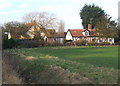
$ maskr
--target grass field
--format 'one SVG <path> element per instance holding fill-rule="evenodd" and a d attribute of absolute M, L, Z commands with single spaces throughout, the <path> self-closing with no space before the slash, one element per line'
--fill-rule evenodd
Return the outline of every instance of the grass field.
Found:
<path fill-rule="evenodd" d="M 64 47 L 58 48 L 60 47 L 38 48 L 30 48 L 16 49 L 8 50 L 9 52 L 16 53 L 20 56 L 16 57 L 19 59 L 18 57 L 23 57 L 20 59 L 25 59 L 20 62 L 20 65 L 27 69 L 22 72 L 22 74 L 25 76 L 23 77 L 28 76 L 31 74 L 32 74 L 32 78 L 31 76 L 32 82 L 34 82 L 34 80 L 38 79 L 37 75 L 38 76 L 39 75 L 38 72 L 42 72 L 48 70 L 50 66 L 61 68 L 68 72 L 73 73 L 79 74 L 82 78 L 81 82 L 79 81 L 81 80 L 74 78 L 77 80 L 72 80 L 71 83 L 90 83 L 117 83 L 118 77 L 117 78 L 118 64 L 118 47 L 114 46 L 115 47 L 80 47 L 76 48 L 74 47 L 72 48 L 68 47 Z M 46 79 L 50 78 L 47 76 L 45 77 L 48 77 L 40 80 L 47 80 L 48 81 L 48 84 L 50 81 Z M 62 83 L 61 79 L 59 79 L 57 83 Z M 50 83 L 54 83 L 56 79 L 56 78 Z M 61 74 L 64 75 L 62 78 L 66 76 L 67 75 Z M 64 83 L 66 83 L 65 80 Z M 53 75 L 54 77 L 54 74 Z"/>
<path fill-rule="evenodd" d="M 67 60 L 75 61 L 79 63 L 84 63 L 91 64 L 95 66 L 108 67 L 114 68 L 118 68 L 118 48 L 116 47 L 100 47 L 84 48 L 67 48 L 61 49 L 57 48 L 59 49 L 54 49 L 54 46 L 52 50 L 52 48 L 48 49 L 41 48 L 27 49 L 21 49 L 17 51 L 20 53 L 22 53 L 27 56 L 41 57 L 41 55 L 45 56 L 44 55 L 52 56 L 60 58 Z"/>

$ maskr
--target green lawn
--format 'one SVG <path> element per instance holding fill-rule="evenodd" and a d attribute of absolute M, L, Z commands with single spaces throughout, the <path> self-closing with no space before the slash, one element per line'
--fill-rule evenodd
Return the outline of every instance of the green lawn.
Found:
<path fill-rule="evenodd" d="M 31 73 L 33 75 L 32 80 L 35 80 L 41 77 L 38 73 L 49 69 L 47 68 L 52 65 L 53 66 L 61 67 L 62 68 L 73 73 L 81 74 L 79 75 L 82 77 L 86 77 L 93 83 L 117 83 L 118 77 L 118 72 L 117 74 L 118 68 L 118 48 L 117 46 L 109 47 L 91 47 L 87 46 L 89 47 L 76 47 L 78 48 L 72 47 L 74 48 L 66 47 L 51 47 L 29 48 L 16 49 L 8 50 L 10 52 L 19 54 L 17 58 L 20 60 L 21 59 L 22 59 L 20 64 L 21 64 L 22 67 L 24 67 L 24 71 L 22 73 L 25 77 L 30 75 L 31 77 Z M 32 57 L 35 59 L 31 60 L 26 60 L 23 58 L 27 58 L 28 57 Z M 43 80 L 43 79 L 44 78 L 40 79 Z M 46 77 L 45 80 L 47 80 Z M 56 77 L 55 80 L 57 80 Z M 84 80 L 83 78 L 82 80 Z"/>
<path fill-rule="evenodd" d="M 72 48 L 54 49 L 54 46 L 52 50 L 52 48 L 48 49 L 40 48 L 26 49 L 22 49 L 18 50 L 21 54 L 21 52 L 26 55 L 28 56 L 32 56 L 39 57 L 42 53 L 42 55 L 46 55 L 53 56 L 67 60 L 75 61 L 80 63 L 84 63 L 91 64 L 95 66 L 106 67 L 118 68 L 118 47 L 93 47 L 87 48 L 89 47 L 81 48 Z"/>

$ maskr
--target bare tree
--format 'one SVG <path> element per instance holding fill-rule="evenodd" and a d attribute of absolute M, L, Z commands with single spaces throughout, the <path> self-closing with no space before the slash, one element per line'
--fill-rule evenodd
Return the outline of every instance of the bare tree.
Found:
<path fill-rule="evenodd" d="M 64 21 L 61 20 L 59 24 L 58 31 L 58 33 L 64 33 L 64 29 L 65 25 Z"/>
<path fill-rule="evenodd" d="M 17 39 L 21 37 L 21 35 L 24 36 L 25 36 L 25 35 L 28 30 L 28 29 L 25 24 L 24 24 L 20 22 L 14 21 L 10 21 L 12 22 L 8 22 L 4 24 L 3 29 L 5 32 L 9 32 L 10 33 L 12 38 Z"/>
<path fill-rule="evenodd" d="M 47 12 L 30 12 L 32 13 L 28 13 L 25 17 L 22 18 L 26 21 L 24 22 L 30 23 L 31 22 L 35 22 L 36 26 L 38 26 L 44 33 L 45 31 L 45 29 L 56 29 L 58 25 L 58 21 L 56 16 L 53 14 L 51 14 Z"/>
<path fill-rule="evenodd" d="M 59 21 L 55 15 L 53 14 L 51 14 L 47 12 L 31 12 L 29 13 L 25 16 L 22 18 L 24 19 L 26 23 L 30 23 L 33 24 L 34 29 L 34 33 L 33 36 L 34 34 L 34 39 L 41 39 L 42 38 L 41 35 L 42 31 L 44 33 L 46 33 L 46 29 L 57 29 L 59 26 Z"/>

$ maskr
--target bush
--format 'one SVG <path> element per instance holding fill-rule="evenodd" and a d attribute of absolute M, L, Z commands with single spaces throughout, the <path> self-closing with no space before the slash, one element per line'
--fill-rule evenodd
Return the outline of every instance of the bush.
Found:
<path fill-rule="evenodd" d="M 61 46 L 64 45 L 56 41 L 54 41 L 49 43 L 48 42 L 48 46 Z"/>
<path fill-rule="evenodd" d="M 120 45 L 120 42 L 115 42 L 114 45 Z"/>
<path fill-rule="evenodd" d="M 64 39 L 63 44 L 66 44 L 68 42 L 72 42 L 72 40 L 65 40 Z"/>
<path fill-rule="evenodd" d="M 92 46 L 99 45 L 97 42 L 88 42 L 87 45 Z"/>
<path fill-rule="evenodd" d="M 7 49 L 7 48 L 11 49 L 12 48 L 16 48 L 18 45 L 18 40 L 16 39 L 5 39 L 4 38 L 3 43 L 2 45 L 3 49 Z"/>
<path fill-rule="evenodd" d="M 108 42 L 103 42 L 99 43 L 95 42 L 88 42 L 88 44 L 86 44 L 90 46 L 101 45 L 112 45 Z"/>
<path fill-rule="evenodd" d="M 35 47 L 44 46 L 44 44 L 45 44 L 43 40 L 39 40 L 27 39 L 19 40 L 21 39 L 4 39 L 3 42 L 3 49 L 5 49 L 10 48 L 8 49 L 15 48 L 31 48 Z"/>
<path fill-rule="evenodd" d="M 42 40 L 37 40 L 27 39 L 25 40 L 19 40 L 19 47 L 31 48 L 35 47 L 44 46 L 44 41 Z"/>
<path fill-rule="evenodd" d="M 71 46 L 75 45 L 73 41 L 72 43 L 72 40 L 64 40 L 63 43 L 65 46 Z"/>
<path fill-rule="evenodd" d="M 85 46 L 87 43 L 87 41 L 83 39 L 75 41 L 75 44 L 78 46 Z"/>
<path fill-rule="evenodd" d="M 68 46 L 74 46 L 75 45 L 74 42 L 66 42 L 65 45 Z"/>
<path fill-rule="evenodd" d="M 108 42 L 101 42 L 103 43 L 99 43 L 99 45 L 112 45 Z"/>

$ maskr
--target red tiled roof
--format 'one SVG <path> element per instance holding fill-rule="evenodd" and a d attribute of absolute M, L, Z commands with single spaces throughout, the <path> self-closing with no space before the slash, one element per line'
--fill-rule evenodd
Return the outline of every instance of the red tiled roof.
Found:
<path fill-rule="evenodd" d="M 76 37 L 85 36 L 81 33 L 83 32 L 87 29 L 70 29 L 67 31 L 71 31 L 70 32 L 73 37 Z M 94 34 L 95 30 L 96 29 L 92 29 L 88 31 L 90 31 L 90 36 L 95 36 L 95 32 Z"/>
<path fill-rule="evenodd" d="M 70 32 L 73 37 L 78 37 L 83 36 L 82 31 L 83 33 L 83 29 L 70 29 L 67 31 L 71 31 Z"/>

